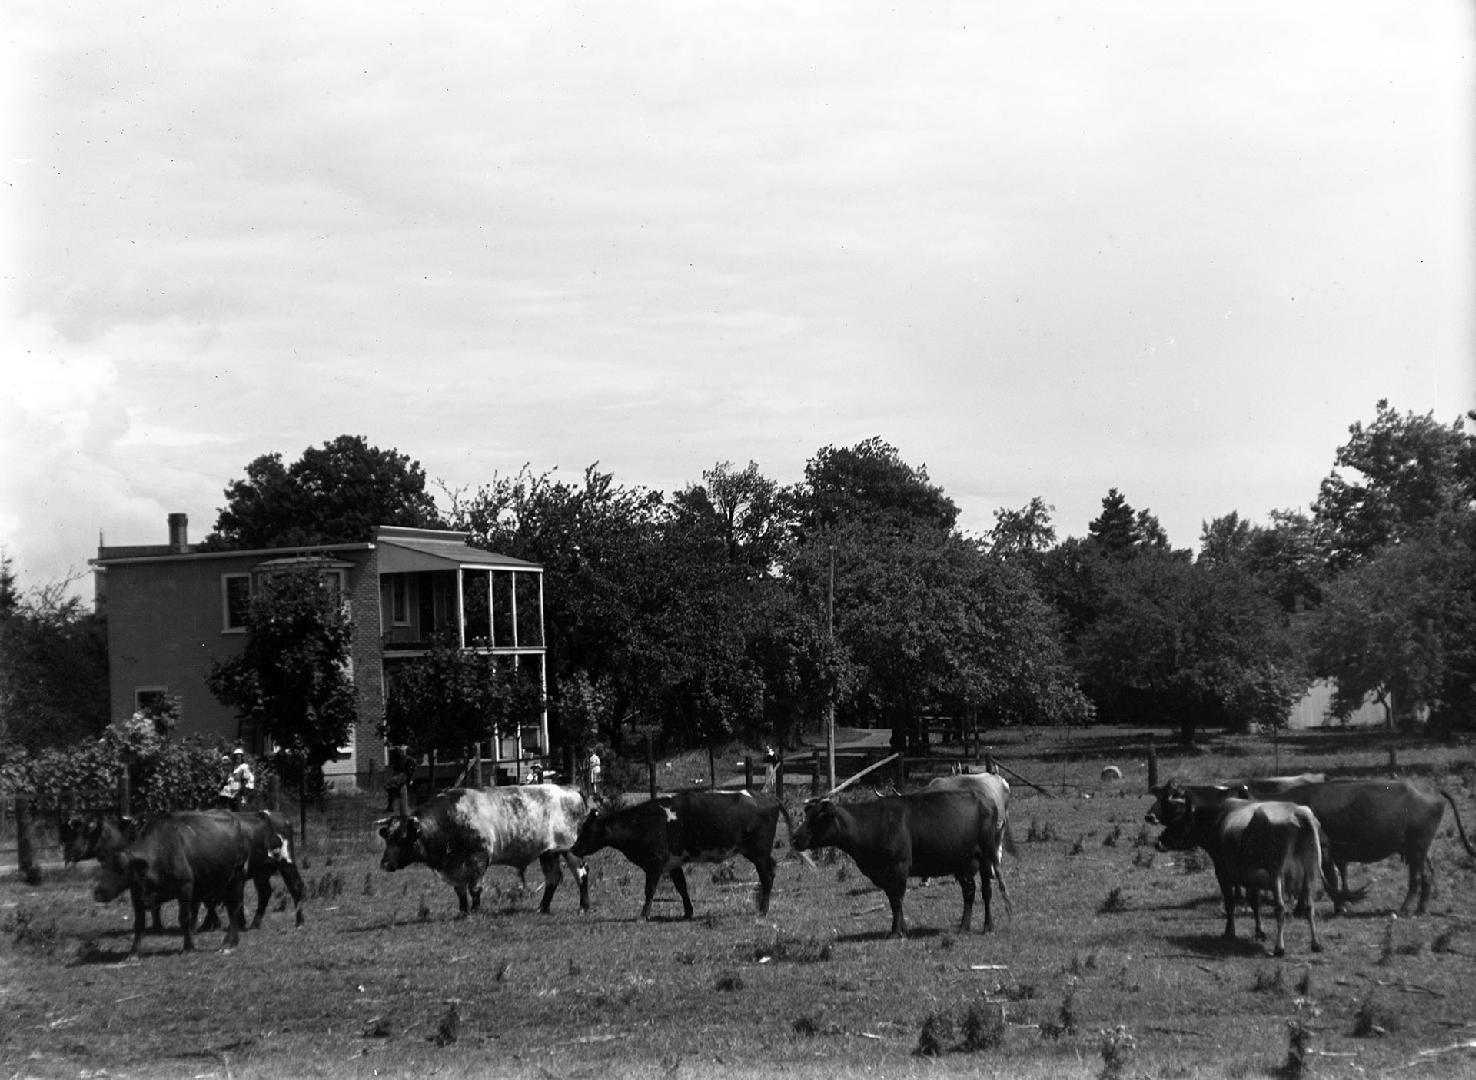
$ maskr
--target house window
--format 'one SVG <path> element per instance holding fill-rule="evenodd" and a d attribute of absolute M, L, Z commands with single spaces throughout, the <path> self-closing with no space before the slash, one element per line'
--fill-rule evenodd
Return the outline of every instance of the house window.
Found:
<path fill-rule="evenodd" d="M 251 597 L 251 574 L 222 574 L 222 628 L 224 633 L 244 633 L 246 628 L 246 619 Z"/>
<path fill-rule="evenodd" d="M 135 712 L 139 712 L 166 707 L 169 701 L 168 690 L 167 686 L 153 686 L 149 687 L 136 687 L 134 692 L 135 706 Z"/>
<path fill-rule="evenodd" d="M 408 574 L 396 574 L 389 577 L 391 624 L 395 626 L 407 626 L 411 624 L 410 603 L 410 578 Z"/>

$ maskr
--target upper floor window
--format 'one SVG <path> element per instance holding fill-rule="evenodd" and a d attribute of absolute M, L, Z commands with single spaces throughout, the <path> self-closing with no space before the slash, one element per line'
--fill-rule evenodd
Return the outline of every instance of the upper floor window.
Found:
<path fill-rule="evenodd" d="M 230 573 L 222 575 L 221 583 L 222 595 L 222 630 L 227 633 L 244 633 L 246 628 L 246 618 L 251 598 L 251 575 L 247 573 Z"/>
<path fill-rule="evenodd" d="M 411 623 L 410 574 L 393 574 L 388 577 L 390 617 L 391 624 L 395 626 L 407 626 Z"/>

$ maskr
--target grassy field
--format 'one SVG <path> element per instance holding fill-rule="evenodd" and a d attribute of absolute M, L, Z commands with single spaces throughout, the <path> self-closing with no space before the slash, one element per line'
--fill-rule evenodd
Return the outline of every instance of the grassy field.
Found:
<path fill-rule="evenodd" d="M 1253 1077 L 1283 1075 L 1296 1043 L 1308 1076 L 1456 1076 L 1476 1073 L 1476 929 L 1471 916 L 1476 869 L 1461 850 L 1448 812 L 1434 854 L 1441 889 L 1429 916 L 1396 921 L 1389 913 L 1403 897 L 1404 867 L 1395 861 L 1355 870 L 1370 895 L 1349 917 L 1321 920 L 1326 952 L 1309 953 L 1305 921 L 1287 928 L 1288 957 L 1278 961 L 1247 935 L 1227 948 L 1213 875 L 1197 858 L 1153 851 L 1141 740 L 1119 731 L 1073 732 L 1012 732 L 995 742 L 1002 760 L 1051 794 L 1015 782 L 1011 819 L 1018 851 L 1004 862 L 1015 910 L 992 935 L 956 933 L 960 896 L 955 882 L 917 883 L 906 899 L 912 938 L 888 941 L 886 902 L 845 857 L 820 858 L 814 870 L 785 854 L 768 919 L 754 915 L 754 869 L 745 862 L 689 870 L 697 918 L 683 923 L 674 890 L 664 884 L 651 923 L 639 923 L 641 874 L 611 850 L 591 859 L 593 912 L 581 917 L 568 880 L 545 918 L 508 869 L 492 871 L 482 911 L 461 922 L 451 890 L 421 867 L 391 875 L 378 870 L 377 801 L 345 798 L 311 819 L 305 862 L 307 926 L 298 931 L 274 901 L 265 926 L 222 955 L 220 933 L 202 934 L 198 953 L 182 955 L 178 933 L 146 937 L 142 962 L 123 963 L 132 930 L 126 899 L 104 907 L 89 899 L 89 868 L 48 872 L 39 887 L 0 877 L 0 1075 L 51 1077 L 659 1077 L 1007 1075 L 1013 1077 Z M 1388 740 L 1320 733 L 1272 747 L 1257 739 L 1221 739 L 1194 757 L 1163 750 L 1161 774 L 1197 778 L 1323 769 L 1339 775 L 1388 775 Z M 1454 795 L 1469 829 L 1476 823 L 1476 778 L 1469 746 L 1433 747 L 1407 742 L 1396 747 L 1399 772 L 1442 783 Z M 1121 783 L 1099 779 L 1106 763 L 1123 769 Z"/>

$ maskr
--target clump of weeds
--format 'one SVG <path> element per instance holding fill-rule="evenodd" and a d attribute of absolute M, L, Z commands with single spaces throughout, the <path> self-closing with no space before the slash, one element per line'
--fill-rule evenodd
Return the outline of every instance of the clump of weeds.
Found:
<path fill-rule="evenodd" d="M 1008 1030 L 1002 1003 L 979 999 L 957 1010 L 947 1009 L 932 1012 L 923 1020 L 914 1056 L 935 1057 L 951 1051 L 971 1053 L 995 1049 L 1003 1045 Z"/>
<path fill-rule="evenodd" d="M 1374 997 L 1370 995 L 1364 998 L 1355 1014 L 1351 1035 L 1356 1038 L 1382 1037 L 1397 1029 L 1398 1025 Z"/>
<path fill-rule="evenodd" d="M 1122 830 L 1120 825 L 1114 825 L 1112 831 L 1103 839 L 1102 843 L 1104 847 L 1116 847 L 1120 840 L 1122 835 Z"/>
<path fill-rule="evenodd" d="M 719 976 L 715 983 L 715 988 L 721 992 L 735 992 L 743 989 L 745 984 L 741 976 L 735 972 L 728 972 Z"/>
<path fill-rule="evenodd" d="M 1136 1055 L 1136 1042 L 1134 1037 L 1125 1025 L 1118 1025 L 1115 1029 L 1102 1031 L 1101 1052 L 1103 1060 L 1103 1069 L 1099 1074 L 1100 1080 L 1121 1080 L 1128 1075 Z"/>
<path fill-rule="evenodd" d="M 1114 887 L 1099 905 L 1098 910 L 1099 914 L 1116 914 L 1126 911 L 1128 906 L 1123 894 L 1121 887 Z"/>
<path fill-rule="evenodd" d="M 1309 1075 L 1311 1070 L 1312 1038 L 1312 1030 L 1300 1017 L 1288 1021 L 1288 1048 L 1287 1057 L 1278 1073 L 1287 1080 L 1298 1080 Z"/>
<path fill-rule="evenodd" d="M 1271 969 L 1262 969 L 1257 971 L 1252 991 L 1258 993 L 1267 993 L 1282 994 L 1286 992 L 1285 972 L 1283 966 L 1277 966 Z"/>
<path fill-rule="evenodd" d="M 1067 983 L 1064 995 L 1055 1020 L 1043 1022 L 1039 1028 L 1043 1037 L 1057 1039 L 1075 1032 L 1078 1026 L 1075 1011 L 1075 1002 L 1076 982 L 1071 978 Z"/>
<path fill-rule="evenodd" d="M 712 872 L 711 880 L 714 885 L 726 885 L 736 883 L 738 879 L 734 864 L 730 862 L 724 862 L 715 866 Z"/>
<path fill-rule="evenodd" d="M 736 950 L 740 958 L 760 963 L 782 961 L 797 963 L 813 963 L 830 961 L 833 956 L 834 942 L 818 935 L 799 935 L 775 930 L 771 937 L 742 946 Z"/>

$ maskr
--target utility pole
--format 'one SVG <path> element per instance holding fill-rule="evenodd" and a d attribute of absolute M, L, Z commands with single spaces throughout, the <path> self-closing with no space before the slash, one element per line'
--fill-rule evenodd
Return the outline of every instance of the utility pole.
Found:
<path fill-rule="evenodd" d="M 827 612 L 827 641 L 828 661 L 831 667 L 827 681 L 826 722 L 828 790 L 833 791 L 837 788 L 836 759 L 834 661 L 834 590 L 835 562 L 834 547 L 832 542 L 828 547 Z"/>

